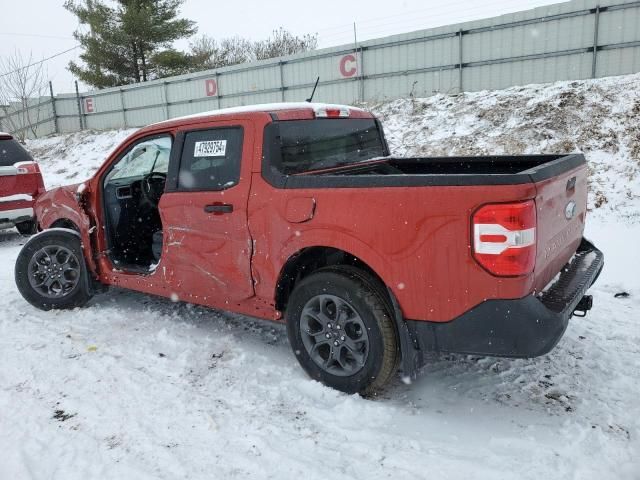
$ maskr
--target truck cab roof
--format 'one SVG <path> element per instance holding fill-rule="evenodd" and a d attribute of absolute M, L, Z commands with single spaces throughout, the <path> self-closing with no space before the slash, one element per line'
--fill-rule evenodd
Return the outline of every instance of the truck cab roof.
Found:
<path fill-rule="evenodd" d="M 210 119 L 221 119 L 254 114 L 270 114 L 274 119 L 283 120 L 291 119 L 338 118 L 375 118 L 372 114 L 358 107 L 336 104 L 300 102 L 281 102 L 273 103 L 231 107 L 214 110 L 178 117 L 152 124 L 142 129 L 142 131 L 153 130 L 163 127 L 169 127 L 201 122 Z"/>

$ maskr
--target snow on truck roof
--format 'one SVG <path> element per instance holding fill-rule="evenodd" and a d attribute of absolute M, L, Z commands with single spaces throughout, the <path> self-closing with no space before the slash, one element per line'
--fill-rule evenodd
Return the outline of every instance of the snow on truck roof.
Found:
<path fill-rule="evenodd" d="M 259 104 L 224 108 L 216 110 L 207 111 L 169 119 L 158 123 L 152 124 L 154 126 L 170 122 L 193 119 L 226 115 L 240 113 L 257 113 L 261 112 L 268 113 L 283 110 L 310 109 L 316 110 L 325 109 L 347 109 L 351 111 L 356 111 L 366 113 L 366 111 L 360 108 L 346 105 L 320 103 L 298 102 L 280 102 L 276 103 Z"/>

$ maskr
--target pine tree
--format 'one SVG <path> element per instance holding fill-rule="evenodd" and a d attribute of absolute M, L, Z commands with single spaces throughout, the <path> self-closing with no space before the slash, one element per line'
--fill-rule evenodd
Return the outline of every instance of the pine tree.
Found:
<path fill-rule="evenodd" d="M 84 50 L 80 57 L 85 65 L 70 62 L 67 68 L 83 82 L 97 88 L 103 88 L 141 82 L 169 75 L 181 70 L 188 58 L 187 54 L 173 50 L 172 45 L 175 40 L 191 36 L 196 32 L 195 22 L 185 19 L 178 18 L 178 9 L 185 0 L 116 0 L 113 7 L 100 0 L 66 0 L 64 7 L 76 15 L 80 23 L 88 27 L 88 32 L 76 31 L 73 35 L 80 43 Z"/>

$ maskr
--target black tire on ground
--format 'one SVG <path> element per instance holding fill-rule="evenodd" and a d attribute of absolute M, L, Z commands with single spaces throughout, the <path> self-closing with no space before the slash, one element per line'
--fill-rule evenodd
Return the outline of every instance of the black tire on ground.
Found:
<path fill-rule="evenodd" d="M 16 224 L 16 228 L 21 235 L 25 235 L 28 236 L 37 233 L 37 223 L 34 221 L 27 221 Z"/>
<path fill-rule="evenodd" d="M 22 296 L 32 305 L 42 310 L 61 309 L 70 309 L 83 306 L 92 296 L 90 284 L 79 237 L 71 232 L 55 231 L 44 231 L 26 243 L 20 252 L 16 261 L 15 270 L 15 282 Z"/>
<path fill-rule="evenodd" d="M 387 385 L 398 369 L 400 355 L 396 329 L 389 308 L 389 303 L 384 297 L 375 279 L 362 270 L 347 266 L 335 266 L 321 269 L 305 278 L 294 289 L 287 304 L 286 315 L 288 337 L 296 358 L 309 376 L 328 386 L 347 393 L 359 393 L 366 396 L 380 391 Z"/>

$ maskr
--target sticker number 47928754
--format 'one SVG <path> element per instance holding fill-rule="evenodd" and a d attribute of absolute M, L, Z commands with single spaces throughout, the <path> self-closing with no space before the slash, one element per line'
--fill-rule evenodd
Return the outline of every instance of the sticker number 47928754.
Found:
<path fill-rule="evenodd" d="M 194 151 L 194 157 L 214 157 L 225 156 L 226 150 L 227 140 L 213 140 L 211 141 L 203 141 L 195 142 Z"/>

